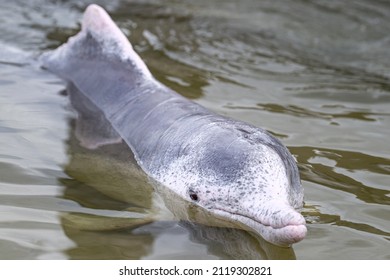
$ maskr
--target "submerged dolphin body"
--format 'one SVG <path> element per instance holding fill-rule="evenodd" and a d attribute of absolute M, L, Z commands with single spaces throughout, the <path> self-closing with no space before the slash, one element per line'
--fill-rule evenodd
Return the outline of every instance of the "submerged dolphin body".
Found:
<path fill-rule="evenodd" d="M 108 121 L 119 135 L 131 148 L 139 165 L 151 177 L 183 198 L 196 204 L 211 213 L 228 220 L 234 221 L 243 228 L 259 234 L 266 240 L 277 245 L 286 246 L 304 239 L 307 230 L 303 216 L 296 211 L 303 206 L 303 190 L 295 160 L 284 145 L 264 130 L 251 125 L 218 115 L 193 102 L 188 100 L 155 80 L 143 62 L 133 49 L 130 43 L 104 10 L 96 5 L 90 5 L 84 15 L 81 31 L 66 43 L 55 50 L 44 54 L 42 58 L 43 67 L 56 74 L 74 86 L 103 113 Z"/>

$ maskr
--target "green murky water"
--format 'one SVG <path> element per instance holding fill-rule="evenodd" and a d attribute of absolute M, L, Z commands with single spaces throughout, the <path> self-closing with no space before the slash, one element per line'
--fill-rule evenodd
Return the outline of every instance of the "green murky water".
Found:
<path fill-rule="evenodd" d="M 67 97 L 60 94 L 66 86 L 61 80 L 40 69 L 34 58 L 43 51 L 58 46 L 78 30 L 82 13 L 89 1 L 0 1 L 0 259 L 344 259 L 390 259 L 390 3 L 386 1 L 327 1 L 323 0 L 259 1 L 254 0 L 234 1 L 157 1 L 95 1 L 107 9 L 145 61 L 157 79 L 187 97 L 214 111 L 265 128 L 280 138 L 297 158 L 305 191 L 304 215 L 308 224 L 308 236 L 290 249 L 273 246 L 243 231 L 203 226 L 175 220 L 173 213 L 182 209 L 169 197 L 155 191 L 148 180 L 134 163 L 131 152 L 123 145 L 114 145 L 91 151 L 81 148 L 74 136 L 74 114 Z M 148 221 L 148 212 L 158 213 L 159 221 Z"/>

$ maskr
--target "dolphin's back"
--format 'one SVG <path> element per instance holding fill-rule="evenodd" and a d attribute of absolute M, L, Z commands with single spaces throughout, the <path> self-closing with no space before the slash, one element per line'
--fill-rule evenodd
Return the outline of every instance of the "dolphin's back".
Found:
<path fill-rule="evenodd" d="M 171 157 L 166 153 L 162 155 L 156 155 L 156 151 L 171 151 L 168 153 L 174 155 L 180 152 L 181 147 L 180 143 L 184 143 L 187 138 L 191 138 L 196 129 L 208 124 L 211 118 L 221 119 L 220 117 L 210 112 L 201 106 L 184 98 L 155 80 L 143 62 L 123 34 L 102 9 L 94 5 L 90 5 L 85 12 L 82 23 L 82 30 L 75 36 L 69 39 L 69 41 L 53 51 L 44 54 L 41 58 L 44 67 L 72 84 L 93 103 L 96 107 L 100 109 L 116 130 L 132 149 L 141 166 L 150 174 L 153 170 L 152 159 L 159 158 L 159 166 L 163 162 L 169 165 Z"/>

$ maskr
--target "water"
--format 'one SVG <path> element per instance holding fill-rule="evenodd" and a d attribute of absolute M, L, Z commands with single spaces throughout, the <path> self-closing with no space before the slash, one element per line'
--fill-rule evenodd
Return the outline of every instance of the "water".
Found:
<path fill-rule="evenodd" d="M 202 1 L 95 1 L 108 10 L 158 80 L 189 98 L 216 112 L 265 128 L 281 139 L 297 158 L 305 192 L 304 215 L 308 224 L 308 236 L 290 249 L 273 246 L 243 231 L 210 227 L 177 221 L 171 213 L 182 209 L 169 209 L 173 198 L 156 193 L 148 180 L 134 163 L 131 152 L 123 145 L 112 145 L 93 151 L 81 148 L 74 136 L 75 113 L 62 93 L 65 86 L 60 79 L 40 69 L 35 59 L 43 51 L 56 47 L 78 31 L 81 15 L 89 1 L 0 1 L 0 204 L 0 259 L 322 259 L 390 259 L 390 110 L 390 4 L 386 1 L 327 1 L 323 0 L 259 1 Z M 159 221 L 148 221 L 148 213 L 157 209 Z"/>

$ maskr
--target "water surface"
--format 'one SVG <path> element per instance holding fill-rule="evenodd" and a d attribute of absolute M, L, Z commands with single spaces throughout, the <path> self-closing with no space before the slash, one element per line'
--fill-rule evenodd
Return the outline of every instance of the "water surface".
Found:
<path fill-rule="evenodd" d="M 74 135 L 76 114 L 64 93 L 65 85 L 60 79 L 40 69 L 35 57 L 46 50 L 57 47 L 78 31 L 82 13 L 89 1 L 35 1 L 0 2 L 0 175 L 0 259 L 369 259 L 390 259 L 390 85 L 390 4 L 386 1 L 328 1 L 322 0 L 258 1 L 254 0 L 236 1 L 201 0 L 197 1 L 95 1 L 108 10 L 158 80 L 185 96 L 214 111 L 265 128 L 283 141 L 297 159 L 305 192 L 305 206 L 303 212 L 308 224 L 308 236 L 290 249 L 276 247 L 241 230 L 216 228 L 174 220 L 169 198 L 155 192 L 151 184 L 134 162 L 131 152 L 125 145 L 111 145 L 92 151 L 81 147 Z M 145 221 L 149 211 L 159 211 L 160 220 L 133 225 L 133 221 Z"/>

